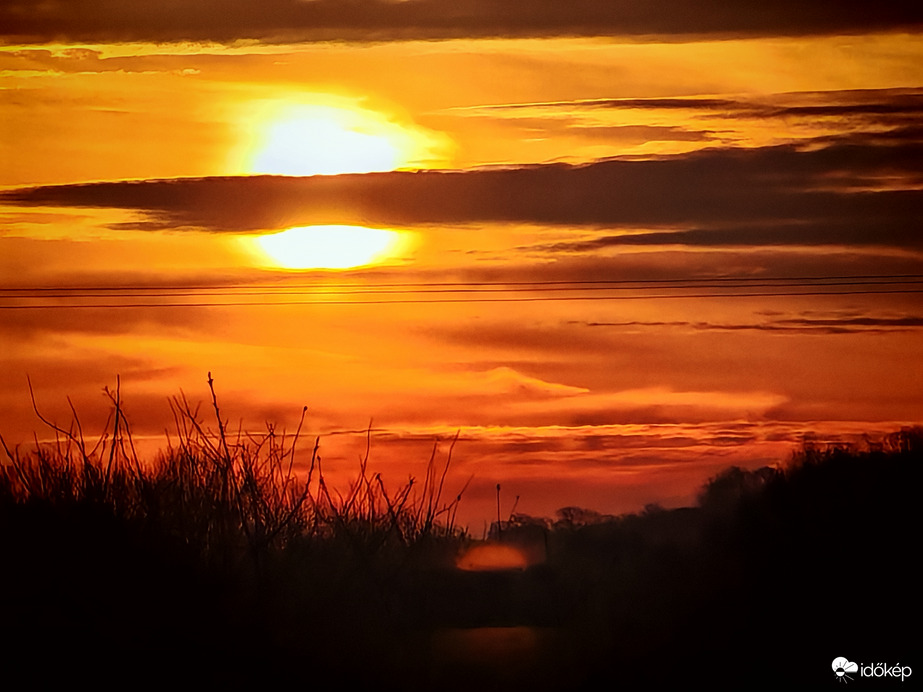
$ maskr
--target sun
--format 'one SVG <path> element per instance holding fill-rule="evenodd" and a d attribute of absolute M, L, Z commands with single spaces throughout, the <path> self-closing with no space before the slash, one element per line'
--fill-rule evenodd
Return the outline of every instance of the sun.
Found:
<path fill-rule="evenodd" d="M 259 264 L 275 268 L 292 269 L 348 269 L 382 262 L 402 256 L 409 249 L 408 233 L 394 230 L 342 225 L 294 227 L 278 233 L 249 237 L 245 239 L 248 251 L 257 256 Z"/>
<path fill-rule="evenodd" d="M 263 136 L 263 147 L 257 152 L 252 164 L 252 172 L 291 175 L 358 173 L 393 170 L 401 166 L 402 158 L 398 143 L 378 125 L 359 112 L 324 106 L 303 106 L 292 108 L 278 120 L 268 125 Z"/>
<path fill-rule="evenodd" d="M 295 100 L 277 99 L 248 104 L 241 119 L 241 135 L 242 149 L 235 154 L 236 168 L 245 174 L 265 174 L 299 176 L 379 172 L 408 168 L 438 165 L 445 160 L 446 138 L 409 122 L 402 122 L 395 116 L 367 108 L 350 99 L 317 96 L 312 100 L 301 102 Z"/>

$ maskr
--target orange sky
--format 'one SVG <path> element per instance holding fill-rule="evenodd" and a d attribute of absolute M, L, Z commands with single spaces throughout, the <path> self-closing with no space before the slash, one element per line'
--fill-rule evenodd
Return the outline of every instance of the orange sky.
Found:
<path fill-rule="evenodd" d="M 182 389 L 192 401 L 207 399 L 206 373 L 212 371 L 228 419 L 258 431 L 269 421 L 292 430 L 305 404 L 309 434 L 320 434 L 328 473 L 346 481 L 365 449 L 364 430 L 373 425 L 371 464 L 396 483 L 423 472 L 434 442 L 458 436 L 450 479 L 458 488 L 473 474 L 459 517 L 477 527 L 492 515 L 494 484 L 502 483 L 505 508 L 544 516 L 571 504 L 611 513 L 691 502 L 700 483 L 729 464 L 752 466 L 784 460 L 807 432 L 844 440 L 923 421 L 923 369 L 920 365 L 923 183 L 923 44 L 918 16 L 846 6 L 836 19 L 806 14 L 779 0 L 778 14 L 750 20 L 720 3 L 682 26 L 641 13 L 621 23 L 589 0 L 558 16 L 556 8 L 499 19 L 477 1 L 455 22 L 436 0 L 396 5 L 369 0 L 363 20 L 342 16 L 332 0 L 315 2 L 311 22 L 300 5 L 273 0 L 259 23 L 219 19 L 221 2 L 213 0 L 185 20 L 168 7 L 82 2 L 40 18 L 15 2 L 0 37 L 0 428 L 7 444 L 26 443 L 42 432 L 30 406 L 27 375 L 45 415 L 66 422 L 69 396 L 91 430 L 106 414 L 101 389 L 118 377 L 137 439 L 156 447 L 172 424 L 167 400 Z M 371 237 L 343 226 L 394 230 L 401 241 L 365 266 L 340 271 L 311 268 L 333 245 L 349 265 L 373 250 Z M 289 228 L 332 225 L 326 236 L 311 231 L 273 257 L 253 241 Z"/>

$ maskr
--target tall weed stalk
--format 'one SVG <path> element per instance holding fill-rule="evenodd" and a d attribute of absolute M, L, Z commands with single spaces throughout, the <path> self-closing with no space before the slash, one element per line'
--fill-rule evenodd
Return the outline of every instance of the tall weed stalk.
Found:
<path fill-rule="evenodd" d="M 298 456 L 307 406 L 293 435 L 267 424 L 267 432 L 257 435 L 239 429 L 232 433 L 222 413 L 210 372 L 208 383 L 215 430 L 207 424 L 200 405 L 191 405 L 182 392 L 170 400 L 176 433 L 152 462 L 142 463 L 136 454 L 128 418 L 122 406 L 120 388 L 105 391 L 112 406 L 104 430 L 92 446 L 87 441 L 76 410 L 68 399 L 73 418 L 65 429 L 42 415 L 32 395 L 34 413 L 55 434 L 52 443 L 36 442 L 29 451 L 12 448 L 0 437 L 6 459 L 0 468 L 0 500 L 16 504 L 45 503 L 54 506 L 94 505 L 112 513 L 117 519 L 139 524 L 180 541 L 215 567 L 249 566 L 261 572 L 268 556 L 295 541 L 345 541 L 363 562 L 384 550 L 403 550 L 436 539 L 459 540 L 465 533 L 453 524 L 461 492 L 448 502 L 442 500 L 455 437 L 443 465 L 438 465 L 435 445 L 420 492 L 414 479 L 389 492 L 380 474 L 368 469 L 371 427 L 355 481 L 343 492 L 328 486 L 322 469 L 319 438 L 314 438 L 308 459 Z"/>

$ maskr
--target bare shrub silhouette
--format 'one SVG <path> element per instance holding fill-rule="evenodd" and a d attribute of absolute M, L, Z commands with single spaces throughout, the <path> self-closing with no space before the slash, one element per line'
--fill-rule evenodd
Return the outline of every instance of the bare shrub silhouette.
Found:
<path fill-rule="evenodd" d="M 129 424 L 118 393 L 106 390 L 112 404 L 106 430 L 90 448 L 75 410 L 66 430 L 45 418 L 35 406 L 36 415 L 56 434 L 52 445 L 39 445 L 25 454 L 10 449 L 0 437 L 7 459 L 0 476 L 0 493 L 12 503 L 46 502 L 61 506 L 86 503 L 104 507 L 120 520 L 154 522 L 159 529 L 178 538 L 201 554 L 228 566 L 250 557 L 256 566 L 270 550 L 283 548 L 296 538 L 347 537 L 353 544 L 371 550 L 392 539 L 405 546 L 433 536 L 451 537 L 461 533 L 454 525 L 455 511 L 464 489 L 448 502 L 442 499 L 454 441 L 441 468 L 437 463 L 435 446 L 419 493 L 414 479 L 389 494 L 380 474 L 368 472 L 368 447 L 359 467 L 357 476 L 345 493 L 329 487 L 323 474 L 319 452 L 320 438 L 314 440 L 305 472 L 299 472 L 295 462 L 307 407 L 303 411 L 295 434 L 278 433 L 272 424 L 260 437 L 239 429 L 233 438 L 222 416 L 210 372 L 208 383 L 217 431 L 210 429 L 200 414 L 201 405 L 191 406 L 183 394 L 170 400 L 178 438 L 150 464 L 141 464 L 135 452 Z"/>
<path fill-rule="evenodd" d="M 268 674 L 255 664 L 294 646 L 325 652 L 323 666 L 333 666 L 354 655 L 347 644 L 364 646 L 367 656 L 380 649 L 375 638 L 391 628 L 400 630 L 403 608 L 381 590 L 417 562 L 450 560 L 467 535 L 453 523 L 464 490 L 443 501 L 454 440 L 441 464 L 434 445 L 422 484 L 413 479 L 390 491 L 379 474 L 368 471 L 368 447 L 353 481 L 342 491 L 327 484 L 316 438 L 306 453 L 299 449 L 306 409 L 294 434 L 286 434 L 269 425 L 266 434 L 232 433 L 222 416 L 212 377 L 208 377 L 212 424 L 182 394 L 170 400 L 177 434 L 150 464 L 140 461 L 132 443 L 130 423 L 122 405 L 119 387 L 106 391 L 112 407 L 103 434 L 89 443 L 75 409 L 68 428 L 47 420 L 32 399 L 37 417 L 54 432 L 54 441 L 23 451 L 0 439 L 6 459 L 0 468 L 0 531 L 11 566 L 0 583 L 19 596 L 24 653 L 31 650 L 28 637 L 49 637 L 42 619 L 56 632 L 83 633 L 61 644 L 62 652 L 109 646 L 112 659 L 136 660 L 122 631 L 149 630 L 140 647 L 167 657 L 201 645 L 200 637 L 188 633 L 210 619 L 201 636 L 208 650 L 237 651 L 255 676 Z M 85 601 L 106 605 L 84 612 L 68 612 L 72 605 Z M 229 612 L 235 625 L 214 633 L 213 623 L 227 622 Z M 201 671 L 210 678 L 223 679 L 216 670 Z M 324 658 L 312 653 L 318 666 Z"/>

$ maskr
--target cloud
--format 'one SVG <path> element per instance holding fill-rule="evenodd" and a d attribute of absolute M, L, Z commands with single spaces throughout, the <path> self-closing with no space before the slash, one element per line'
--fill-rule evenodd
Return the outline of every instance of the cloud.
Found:
<path fill-rule="evenodd" d="M 446 109 L 439 114 L 449 118 L 475 120 L 508 132 L 511 138 L 563 139 L 572 142 L 558 157 L 569 162 L 586 161 L 596 149 L 599 159 L 602 143 L 609 143 L 609 155 L 636 154 L 649 157 L 653 154 L 676 154 L 702 148 L 705 144 L 741 145 L 800 144 L 826 145 L 844 142 L 843 133 L 850 133 L 847 140 L 854 144 L 893 141 L 917 141 L 921 140 L 920 115 L 923 111 L 923 90 L 910 88 L 836 90 L 820 92 L 805 91 L 739 98 L 664 97 L 648 98 L 605 98 L 499 103 Z"/>
<path fill-rule="evenodd" d="M 895 115 L 915 120 L 923 110 L 923 91 L 915 88 L 897 89 L 860 89 L 774 94 L 771 103 L 754 96 L 748 99 L 728 98 L 674 97 L 632 98 L 604 98 L 526 103 L 493 104 L 452 110 L 457 113 L 479 114 L 494 111 L 512 112 L 537 109 L 548 111 L 562 110 L 570 114 L 579 110 L 647 110 L 662 111 L 691 110 L 714 113 L 730 117 L 789 118 L 793 116 L 827 117 L 860 115 L 885 117 Z"/>
<path fill-rule="evenodd" d="M 122 227 L 146 230 L 194 228 L 212 231 L 248 232 L 314 224 L 406 225 L 486 223 L 529 223 L 645 229 L 632 234 L 614 233 L 590 241 L 552 246 L 556 252 L 577 252 L 619 245 L 761 246 L 766 245 L 882 245 L 917 248 L 923 243 L 915 228 L 923 211 L 923 190 L 913 186 L 923 175 L 923 144 L 915 142 L 876 143 L 841 141 L 819 149 L 786 145 L 747 149 L 709 149 L 689 154 L 643 160 L 611 159 L 584 165 L 549 164 L 499 169 L 405 172 L 299 178 L 266 176 L 112 182 L 21 189 L 0 193 L 0 202 L 29 205 L 126 208 L 144 213 L 146 219 Z M 885 181 L 879 188 L 856 189 L 856 180 Z"/>
<path fill-rule="evenodd" d="M 706 247 L 729 246 L 751 246 L 858 245 L 919 247 L 923 241 L 907 224 L 911 217 L 896 213 L 897 218 L 889 219 L 902 198 L 912 197 L 914 206 L 919 203 L 919 195 L 884 194 L 880 197 L 853 198 L 854 209 L 859 212 L 853 219 L 814 218 L 806 222 L 781 219 L 768 223 L 714 228 L 626 233 L 601 237 L 588 241 L 572 243 L 559 243 L 548 248 L 560 252 L 585 252 L 609 247 L 646 245 L 650 246 L 679 245 Z M 845 206 L 851 206 L 847 200 L 839 200 Z M 876 212 L 877 202 L 883 205 Z"/>
<path fill-rule="evenodd" d="M 416 391 L 440 398 L 456 399 L 462 397 L 482 399 L 505 404 L 512 400 L 544 402 L 559 398 L 565 398 L 588 393 L 588 389 L 545 380 L 524 374 L 508 366 L 499 366 L 483 371 L 457 372 L 441 372 L 438 379 L 425 377 L 425 373 L 417 373 L 419 381 Z"/>
<path fill-rule="evenodd" d="M 545 399 L 549 397 L 562 397 L 586 394 L 589 390 L 585 388 L 544 381 L 540 379 L 524 375 L 509 367 L 497 367 L 478 377 L 474 378 L 474 382 L 479 382 L 492 394 L 512 394 L 530 399 Z M 465 376 L 468 381 L 472 380 L 471 376 Z"/>
<path fill-rule="evenodd" d="M 145 334 L 161 337 L 189 337 L 204 325 L 217 321 L 206 308 L 185 308 L 181 310 L 167 310 L 160 308 L 131 308 L 118 311 L 118 319 L 113 318 L 112 309 L 92 308 L 73 310 L 30 310 L 4 309 L 9 303 L 5 300 L 0 308 L 0 327 L 11 346 L 14 342 L 41 343 L 48 340 L 51 336 L 74 335 L 139 336 Z M 54 305 L 46 301 L 44 305 Z"/>
<path fill-rule="evenodd" d="M 618 329 L 646 328 L 660 330 L 665 327 L 701 331 L 760 331 L 765 332 L 819 334 L 844 334 L 907 331 L 923 328 L 923 317 L 909 315 L 898 317 L 868 316 L 812 317 L 782 318 L 770 319 L 760 322 L 738 323 L 722 323 L 698 321 L 681 321 L 665 322 L 643 321 L 607 322 L 586 322 L 581 324 L 590 327 L 606 327 Z"/>
<path fill-rule="evenodd" d="M 605 36 L 670 37 L 828 34 L 914 28 L 923 23 L 923 10 L 913 3 L 891 2 L 872 4 L 858 0 L 827 1 L 807 3 L 796 0 L 663 0 L 641 3 L 628 0 L 592 0 L 512 2 L 489 0 L 415 0 L 402 2 L 391 0 L 267 0 L 256 5 L 248 0 L 201 0 L 193 4 L 179 0 L 138 0 L 128 3 L 111 0 L 75 0 L 37 3 L 32 0 L 8 0 L 0 11 L 3 38 L 12 43 L 67 41 L 92 42 L 205 40 L 229 42 L 244 38 L 268 41 L 433 39 L 459 37 L 533 36 Z"/>
<path fill-rule="evenodd" d="M 650 423 L 683 423 L 728 420 L 738 418 L 749 419 L 762 416 L 767 411 L 786 404 L 786 396 L 771 392 L 687 391 L 676 391 L 663 387 L 648 387 L 640 389 L 589 393 L 543 401 L 520 401 L 509 406 L 514 415 L 525 417 L 533 425 L 551 425 L 564 420 L 570 425 L 603 425 L 645 422 Z"/>

